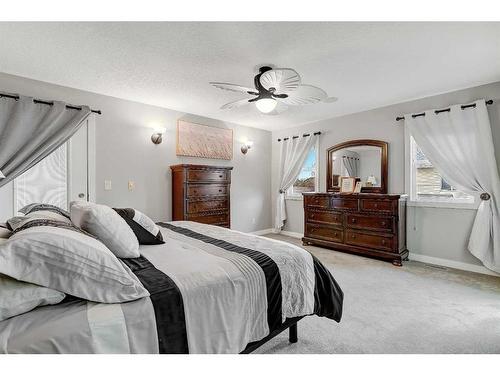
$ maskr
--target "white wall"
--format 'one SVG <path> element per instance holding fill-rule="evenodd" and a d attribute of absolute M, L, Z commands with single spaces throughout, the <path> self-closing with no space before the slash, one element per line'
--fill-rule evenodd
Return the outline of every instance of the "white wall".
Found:
<path fill-rule="evenodd" d="M 97 202 L 114 206 L 133 207 L 146 213 L 156 220 L 169 220 L 171 216 L 171 182 L 170 165 L 185 163 L 233 166 L 231 193 L 232 227 L 244 231 L 255 231 L 271 227 L 270 196 L 271 172 L 271 132 L 200 117 L 167 109 L 119 99 L 0 73 L 0 90 L 41 98 L 61 100 L 74 104 L 87 104 L 93 108 L 102 110 L 103 114 L 96 117 L 96 196 Z M 176 123 L 179 118 L 217 127 L 233 128 L 234 134 L 234 151 L 233 160 L 226 161 L 175 156 L 176 136 Z M 11 207 L 8 202 L 13 187 L 9 184 L 0 189 L 0 219 L 11 216 Z M 149 140 L 153 132 L 150 127 L 153 123 L 158 123 L 167 128 L 162 144 L 156 146 Z M 246 137 L 255 142 L 252 148 L 245 156 L 240 152 L 241 140 Z M 112 180 L 113 191 L 104 191 L 104 180 Z M 128 191 L 128 180 L 134 180 L 137 188 L 133 191 Z"/>
<path fill-rule="evenodd" d="M 273 132 L 273 161 L 272 172 L 273 212 L 275 212 L 275 192 L 277 191 L 278 157 L 279 148 L 276 139 L 291 135 L 321 131 L 319 152 L 320 190 L 326 191 L 326 149 L 341 142 L 357 139 L 377 139 L 389 142 L 389 166 L 388 187 L 389 193 L 405 193 L 404 178 L 404 131 L 403 122 L 395 122 L 396 116 L 417 112 L 433 108 L 446 107 L 453 104 L 470 102 L 482 98 L 495 100 L 495 104 L 488 107 L 495 146 L 497 162 L 500 161 L 500 82 L 490 84 L 412 101 L 313 123 L 282 131 Z M 411 207 L 408 212 L 408 247 L 411 253 L 446 259 L 476 265 L 481 263 L 467 251 L 467 244 L 476 210 Z M 303 233 L 303 201 L 286 200 L 288 219 L 284 230 Z"/>

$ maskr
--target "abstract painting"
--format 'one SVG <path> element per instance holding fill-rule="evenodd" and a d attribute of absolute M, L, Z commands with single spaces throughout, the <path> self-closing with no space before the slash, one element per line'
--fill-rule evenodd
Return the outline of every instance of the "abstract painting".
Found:
<path fill-rule="evenodd" d="M 232 129 L 228 129 L 208 126 L 193 123 L 182 120 L 178 120 L 177 127 L 177 141 L 176 154 L 179 156 L 187 156 L 205 158 L 220 159 L 231 160 L 233 155 L 233 133 Z"/>

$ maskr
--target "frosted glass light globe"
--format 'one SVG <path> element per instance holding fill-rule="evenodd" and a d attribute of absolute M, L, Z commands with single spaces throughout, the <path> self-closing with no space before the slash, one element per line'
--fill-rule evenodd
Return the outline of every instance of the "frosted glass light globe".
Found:
<path fill-rule="evenodd" d="M 267 113 L 272 112 L 275 108 L 277 104 L 276 100 L 269 98 L 263 98 L 265 99 L 260 99 L 256 102 L 256 106 L 259 111 L 263 113 Z"/>

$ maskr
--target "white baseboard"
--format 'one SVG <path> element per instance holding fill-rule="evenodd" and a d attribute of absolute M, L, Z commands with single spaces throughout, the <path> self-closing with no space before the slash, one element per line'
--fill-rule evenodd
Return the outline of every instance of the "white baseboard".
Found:
<path fill-rule="evenodd" d="M 303 234 L 302 233 L 287 231 L 280 231 L 279 234 L 295 238 L 297 238 L 301 239 L 303 236 Z M 259 235 L 264 235 L 272 233 L 279 233 L 273 228 L 270 228 L 261 230 L 258 231 L 250 232 L 250 234 Z"/>
<path fill-rule="evenodd" d="M 295 238 L 301 239 L 303 236 L 303 234 L 302 233 L 287 231 L 281 231 L 279 234 Z"/>
<path fill-rule="evenodd" d="M 483 266 L 477 265 L 456 261 L 433 257 L 414 253 L 410 252 L 409 256 L 410 260 L 447 267 L 466 271 L 484 274 L 494 276 L 500 277 L 500 274 L 494 272 L 490 270 Z"/>
<path fill-rule="evenodd" d="M 269 228 L 261 230 L 258 231 L 250 232 L 250 234 L 256 235 L 260 235 L 259 236 L 268 234 L 273 233 L 273 229 L 272 228 Z"/>

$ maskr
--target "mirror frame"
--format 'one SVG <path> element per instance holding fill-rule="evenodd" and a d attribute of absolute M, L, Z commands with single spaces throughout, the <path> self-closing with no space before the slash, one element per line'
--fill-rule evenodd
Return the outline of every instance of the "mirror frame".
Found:
<path fill-rule="evenodd" d="M 339 192 L 340 188 L 337 186 L 332 186 L 332 156 L 334 152 L 348 147 L 359 146 L 373 146 L 381 148 L 381 187 L 362 187 L 361 193 L 368 193 L 387 194 L 388 166 L 388 143 L 384 141 L 365 139 L 361 139 L 359 140 L 354 140 L 341 143 L 327 149 L 327 177 L 326 186 L 327 192 Z"/>

